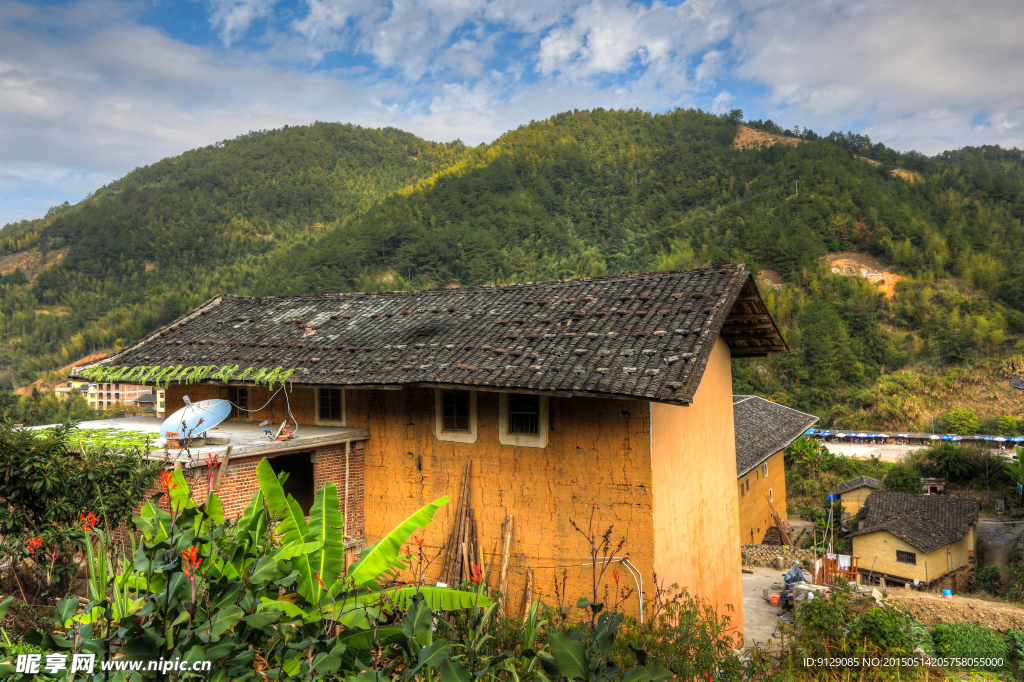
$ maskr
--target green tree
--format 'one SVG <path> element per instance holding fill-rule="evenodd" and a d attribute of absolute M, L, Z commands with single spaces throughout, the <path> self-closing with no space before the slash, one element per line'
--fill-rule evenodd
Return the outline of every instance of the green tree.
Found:
<path fill-rule="evenodd" d="M 980 427 L 980 423 L 977 416 L 972 410 L 965 408 L 961 408 L 947 413 L 942 416 L 941 420 L 944 427 L 947 432 L 959 435 L 972 435 L 978 433 Z"/>
<path fill-rule="evenodd" d="M 920 474 L 915 470 L 909 467 L 900 465 L 897 465 L 892 467 L 883 479 L 883 488 L 888 491 L 919 494 L 923 493 L 923 484 Z"/>
<path fill-rule="evenodd" d="M 944 442 L 935 445 L 922 453 L 923 458 L 930 463 L 930 468 L 939 475 L 950 481 L 965 480 L 975 473 L 977 466 L 970 447 L 948 442 Z"/>

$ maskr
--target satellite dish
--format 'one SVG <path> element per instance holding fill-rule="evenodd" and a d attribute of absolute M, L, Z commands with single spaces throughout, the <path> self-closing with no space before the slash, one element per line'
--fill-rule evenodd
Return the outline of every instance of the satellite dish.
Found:
<path fill-rule="evenodd" d="M 219 424 L 231 415 L 232 405 L 229 401 L 219 399 L 196 402 L 187 402 L 186 406 L 175 412 L 164 421 L 160 428 L 160 436 L 165 437 L 168 432 L 177 432 L 180 439 L 192 438 Z"/>

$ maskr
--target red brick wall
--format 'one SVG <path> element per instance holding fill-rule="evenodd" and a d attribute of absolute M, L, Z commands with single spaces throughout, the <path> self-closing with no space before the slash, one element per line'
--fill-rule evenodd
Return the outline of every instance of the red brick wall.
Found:
<path fill-rule="evenodd" d="M 259 490 L 255 467 L 268 455 L 261 454 L 256 456 L 231 460 L 217 493 L 223 504 L 226 517 L 232 519 L 240 515 Z M 347 516 L 347 536 L 352 539 L 363 540 L 365 531 L 363 474 L 365 441 L 351 443 L 349 462 L 349 494 Z M 345 445 L 334 445 L 310 450 L 317 458 L 313 466 L 315 486 L 319 490 L 328 480 L 337 486 L 340 506 L 344 507 L 345 493 Z M 213 481 L 217 470 L 202 466 L 186 470 L 185 475 L 194 499 L 200 503 L 206 500 L 208 487 L 207 473 Z M 147 501 L 160 490 L 158 478 L 153 487 L 144 497 Z M 167 509 L 166 499 L 160 506 Z"/>

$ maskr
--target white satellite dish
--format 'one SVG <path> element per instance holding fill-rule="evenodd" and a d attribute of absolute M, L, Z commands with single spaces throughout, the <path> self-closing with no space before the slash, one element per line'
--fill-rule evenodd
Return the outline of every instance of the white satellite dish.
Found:
<path fill-rule="evenodd" d="M 162 424 L 160 428 L 160 437 L 166 437 L 168 432 L 177 432 L 179 439 L 193 438 L 209 429 L 214 427 L 229 417 L 233 406 L 229 401 L 220 399 L 208 400 L 193 403 L 186 400 L 186 406 L 170 415 Z"/>

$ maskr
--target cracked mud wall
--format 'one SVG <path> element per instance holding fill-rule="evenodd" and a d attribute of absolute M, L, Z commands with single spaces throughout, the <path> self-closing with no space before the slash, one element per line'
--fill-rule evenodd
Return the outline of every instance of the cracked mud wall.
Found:
<path fill-rule="evenodd" d="M 595 528 L 599 534 L 611 524 L 613 540 L 628 537 L 623 551 L 640 572 L 649 589 L 653 569 L 653 533 L 650 458 L 649 410 L 647 402 L 588 398 L 550 398 L 546 448 L 501 445 L 498 436 L 498 392 L 477 392 L 478 436 L 476 443 L 441 441 L 435 435 L 435 395 L 433 390 L 409 388 L 399 391 L 347 390 L 346 395 L 348 426 L 370 428 L 364 459 L 366 543 L 373 543 L 423 505 L 445 495 L 453 501 L 441 509 L 424 535 L 431 556 L 437 553 L 451 529 L 465 460 L 472 459 L 470 505 L 474 510 L 491 584 L 496 586 L 500 569 L 502 527 L 508 514 L 515 518 L 509 571 L 508 614 L 521 614 L 528 568 L 534 568 L 533 597 L 555 605 L 554 583 L 567 570 L 566 594 L 573 604 L 582 596 L 592 596 L 590 570 L 580 565 L 589 560 L 589 546 L 570 524 L 570 517 L 585 528 L 591 513 L 591 501 L 596 501 Z M 620 586 L 636 588 L 631 574 L 618 565 Z M 437 559 L 427 576 L 436 580 L 442 560 Z M 638 611 L 636 593 L 625 607 L 630 614 Z M 604 583 L 613 587 L 610 569 Z M 604 599 L 604 585 L 598 587 L 598 598 Z"/>
<path fill-rule="evenodd" d="M 731 356 L 727 345 L 720 338 L 715 344 L 692 404 L 685 406 L 651 403 L 652 425 L 652 462 L 654 490 L 655 571 L 667 586 L 674 583 L 710 600 L 725 615 L 730 604 L 732 624 L 742 627 L 743 614 L 738 496 L 734 427 L 732 404 Z"/>

